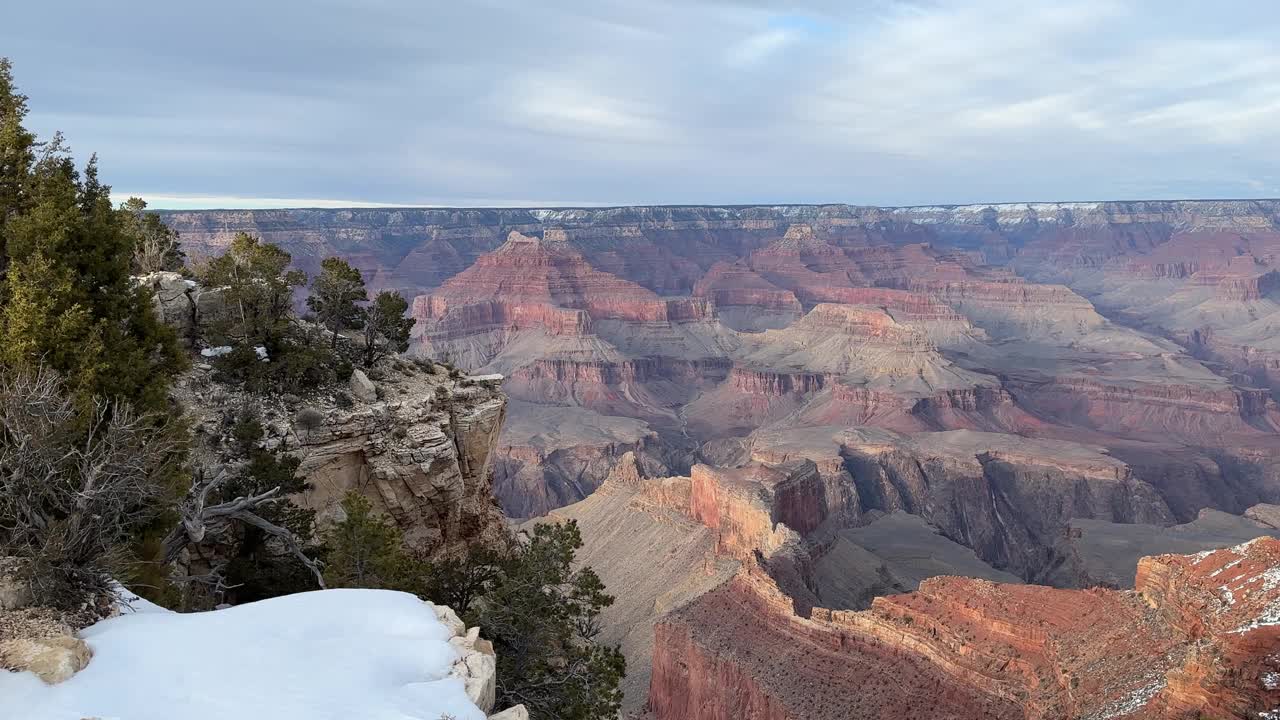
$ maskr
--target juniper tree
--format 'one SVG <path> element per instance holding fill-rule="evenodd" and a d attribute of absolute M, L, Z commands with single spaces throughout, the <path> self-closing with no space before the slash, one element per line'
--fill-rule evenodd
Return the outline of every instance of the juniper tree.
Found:
<path fill-rule="evenodd" d="M 127 398 L 144 411 L 165 407 L 169 378 L 185 364 L 173 330 L 162 324 L 154 313 L 150 291 L 134 282 L 129 271 L 134 244 L 121 215 L 110 204 L 110 188 L 99 181 L 96 158 L 91 158 L 81 174 L 59 135 L 40 146 L 22 126 L 26 100 L 13 90 L 9 63 L 0 64 L 0 235 L 3 239 L 4 278 L 0 286 L 0 363 L 14 370 L 31 370 L 41 363 L 58 372 L 81 408 L 87 411 L 94 397 L 109 399 Z"/>
<path fill-rule="evenodd" d="M 339 334 L 344 330 L 361 328 L 364 321 L 364 313 L 359 304 L 367 299 L 367 292 L 360 272 L 339 257 L 328 257 L 322 261 L 320 273 L 312 279 L 311 293 L 306 302 L 309 309 L 315 314 L 317 321 L 332 332 L 331 346 L 336 348 Z"/>
<path fill-rule="evenodd" d="M 375 513 L 369 500 L 355 492 L 348 492 L 340 503 L 345 517 L 326 534 L 325 543 L 327 562 L 324 574 L 327 585 L 331 587 L 382 588 L 401 589 L 409 580 L 411 560 L 403 547 L 401 533 L 393 523 Z"/>
<path fill-rule="evenodd" d="M 4 229 L 8 219 L 27 207 L 30 201 L 29 188 L 31 169 L 35 162 L 37 145 L 35 136 L 22 125 L 27 113 L 26 96 L 18 92 L 13 82 L 11 62 L 6 58 L 0 58 L 0 276 L 8 263 L 4 244 L 5 234 Z"/>
<path fill-rule="evenodd" d="M 274 244 L 262 242 L 257 237 L 244 233 L 238 233 L 225 253 L 206 262 L 199 274 L 205 286 L 223 288 L 227 311 L 213 329 L 216 339 L 244 345 L 263 345 L 270 355 L 280 351 L 289 332 L 293 289 L 306 283 L 306 276 L 300 271 L 288 269 L 292 259 L 290 254 Z"/>
<path fill-rule="evenodd" d="M 409 346 L 410 333 L 415 322 L 414 318 L 405 316 L 408 309 L 408 302 L 396 291 L 382 291 L 364 309 L 364 330 L 363 361 L 364 367 L 371 367 L 387 355 L 406 351 Z"/>
<path fill-rule="evenodd" d="M 180 246 L 178 232 L 165 225 L 158 214 L 146 211 L 147 203 L 141 198 L 131 197 L 119 209 L 127 230 L 134 237 L 133 271 L 138 274 L 146 274 L 161 271 L 176 271 L 182 268 L 185 262 L 185 256 Z"/>

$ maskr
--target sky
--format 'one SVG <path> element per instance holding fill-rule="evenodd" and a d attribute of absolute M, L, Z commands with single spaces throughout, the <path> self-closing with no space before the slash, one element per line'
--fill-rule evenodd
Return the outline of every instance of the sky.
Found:
<path fill-rule="evenodd" d="M 45 0 L 9 3 L 0 26 L 0 54 L 11 57 L 19 86 L 30 98 L 29 126 L 46 136 L 61 129 L 79 156 L 98 153 L 103 176 L 121 197 L 140 194 L 155 207 L 330 207 L 368 205 L 555 206 L 638 204 L 846 203 L 892 205 L 1119 199 L 1280 197 L 1280 4 L 1274 0 L 913 0 L 222 0 L 218 2 Z"/>

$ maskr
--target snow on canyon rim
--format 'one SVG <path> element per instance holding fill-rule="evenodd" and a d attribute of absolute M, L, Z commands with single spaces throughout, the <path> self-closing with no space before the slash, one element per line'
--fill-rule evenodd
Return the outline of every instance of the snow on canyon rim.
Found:
<path fill-rule="evenodd" d="M 0 673 L 0 720 L 77 720 L 88 717 L 106 720 L 222 720 L 233 717 L 308 720 L 359 718 L 366 720 L 438 720 L 445 714 L 461 720 L 483 720 L 485 716 L 467 697 L 461 680 L 447 677 L 457 654 L 447 642 L 452 633 L 436 619 L 432 606 L 409 594 L 389 591 L 340 589 L 300 593 L 210 612 L 186 614 L 170 613 L 148 603 L 134 604 L 137 611 L 97 623 L 80 633 L 95 653 L 87 668 L 62 684 L 47 687 L 31 673 Z"/>

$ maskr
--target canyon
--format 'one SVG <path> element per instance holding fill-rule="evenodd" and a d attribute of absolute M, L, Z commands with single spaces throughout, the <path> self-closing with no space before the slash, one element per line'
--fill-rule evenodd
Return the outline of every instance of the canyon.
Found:
<path fill-rule="evenodd" d="M 604 640 L 621 644 L 630 664 L 624 710 L 653 718 L 995 717 L 1048 718 L 1267 717 L 1280 703 L 1276 621 L 1280 483 L 1280 202 L 1276 201 L 1181 201 L 885 208 L 824 206 L 198 211 L 165 213 L 192 258 L 218 253 L 240 231 L 282 245 L 306 271 L 330 254 L 346 258 L 376 287 L 405 293 L 416 321 L 410 354 L 500 382 L 506 406 L 485 386 L 493 417 L 481 429 L 495 496 L 510 519 L 579 522 L 586 543 L 581 554 L 620 599 L 605 614 Z M 470 470 L 462 487 L 489 487 Z"/>

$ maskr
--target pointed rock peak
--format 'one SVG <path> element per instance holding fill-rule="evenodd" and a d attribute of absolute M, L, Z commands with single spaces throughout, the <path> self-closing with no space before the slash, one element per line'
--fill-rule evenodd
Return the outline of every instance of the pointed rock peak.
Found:
<path fill-rule="evenodd" d="M 778 249 L 831 250 L 831 246 L 821 239 L 817 237 L 812 226 L 807 223 L 795 223 L 790 225 L 782 238 L 772 244 L 772 248 Z"/>
<path fill-rule="evenodd" d="M 812 226 L 807 223 L 794 223 L 789 226 L 784 236 L 784 240 L 798 241 L 807 240 L 812 240 L 814 237 L 814 232 Z"/>
<path fill-rule="evenodd" d="M 629 451 L 620 458 L 605 480 L 605 484 L 616 486 L 635 485 L 640 483 L 644 479 L 634 452 Z"/>

